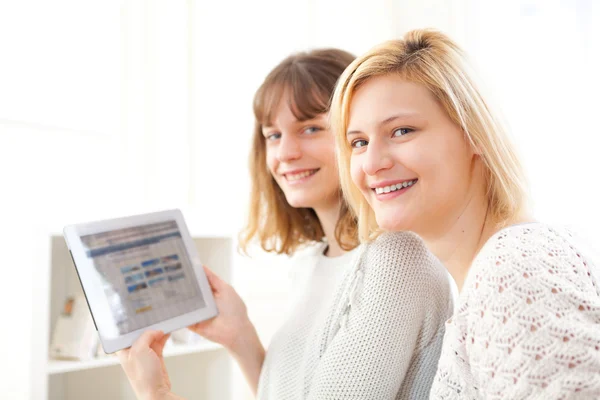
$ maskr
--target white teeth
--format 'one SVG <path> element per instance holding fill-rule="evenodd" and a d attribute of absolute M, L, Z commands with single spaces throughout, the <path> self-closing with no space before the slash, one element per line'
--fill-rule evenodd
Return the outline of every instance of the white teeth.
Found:
<path fill-rule="evenodd" d="M 315 170 L 311 170 L 307 171 L 304 171 L 299 173 L 293 174 L 285 174 L 286 179 L 289 181 L 295 181 L 304 178 L 313 174 L 317 171 Z"/>
<path fill-rule="evenodd" d="M 380 194 L 393 192 L 399 189 L 405 188 L 413 185 L 418 180 L 414 179 L 416 180 L 402 182 L 394 185 L 376 188 L 375 189 L 376 194 Z"/>

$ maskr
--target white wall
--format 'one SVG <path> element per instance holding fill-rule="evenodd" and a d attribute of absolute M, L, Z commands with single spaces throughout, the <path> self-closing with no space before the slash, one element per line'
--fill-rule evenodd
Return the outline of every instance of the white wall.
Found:
<path fill-rule="evenodd" d="M 598 206 L 600 195 L 595 176 L 599 170 L 600 126 L 597 121 L 600 83 L 600 3 L 592 0 L 569 1 L 553 0 L 546 1 L 514 0 L 499 2 L 478 2 L 472 0 L 471 36 L 468 41 L 468 49 L 476 63 L 490 93 L 501 107 L 523 159 L 530 182 L 535 215 L 540 220 L 552 223 L 568 225 L 583 233 L 591 241 L 600 245 L 600 213 Z"/>
<path fill-rule="evenodd" d="M 1 242 L 4 270 L 0 302 L 2 325 L 0 333 L 0 398 L 23 399 L 32 397 L 32 343 L 37 340 L 32 326 L 45 316 L 34 312 L 44 300 L 43 286 L 39 278 L 47 267 L 47 251 L 46 221 L 54 216 L 65 215 L 85 209 L 84 204 L 106 204 L 108 208 L 116 202 L 107 189 L 121 192 L 120 182 L 106 179 L 119 173 L 121 156 L 118 144 L 120 67 L 119 54 L 119 26 L 118 3 L 108 2 L 89 4 L 73 1 L 58 0 L 51 2 L 0 2 L 0 173 L 3 188 L 0 200 Z M 82 167 L 72 168 L 73 163 L 84 163 Z"/>

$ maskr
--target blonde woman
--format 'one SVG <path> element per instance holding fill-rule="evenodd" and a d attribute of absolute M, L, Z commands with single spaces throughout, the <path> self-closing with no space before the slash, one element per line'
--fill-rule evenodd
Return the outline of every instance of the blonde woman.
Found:
<path fill-rule="evenodd" d="M 298 254 L 299 248 L 313 244 L 303 255 L 303 264 L 296 272 L 297 300 L 288 318 L 265 351 L 247 314 L 245 305 L 232 287 L 207 270 L 219 312 L 217 318 L 195 325 L 192 330 L 226 347 L 242 369 L 250 386 L 259 399 L 323 399 L 384 400 L 425 398 L 429 393 L 440 353 L 445 321 L 450 315 L 453 305 L 447 272 L 414 234 L 404 233 L 384 235 L 367 246 L 358 246 L 355 217 L 350 213 L 342 198 L 335 156 L 335 141 L 328 124 L 329 100 L 339 77 L 354 57 L 340 50 L 328 49 L 296 54 L 286 59 L 269 74 L 255 96 L 254 111 L 256 119 L 251 160 L 252 194 L 249 225 L 241 237 L 242 249 L 255 238 L 265 250 L 285 254 Z M 149 332 L 120 356 L 123 366 L 139 396 L 154 398 L 173 398 L 161 355 L 164 338 L 162 333 Z"/>
<path fill-rule="evenodd" d="M 526 187 L 519 159 L 492 109 L 482 96 L 468 68 L 462 50 L 446 36 L 435 31 L 417 30 L 406 34 L 403 39 L 384 43 L 354 61 L 341 77 L 332 102 L 332 122 L 337 142 L 342 187 L 351 207 L 359 216 L 359 237 L 369 243 L 383 231 L 413 231 L 423 238 L 429 248 L 445 265 L 461 290 L 454 316 L 448 321 L 441 358 L 431 394 L 432 399 L 533 399 L 600 398 L 600 287 L 594 273 L 596 267 L 569 233 L 533 220 L 526 207 Z"/>

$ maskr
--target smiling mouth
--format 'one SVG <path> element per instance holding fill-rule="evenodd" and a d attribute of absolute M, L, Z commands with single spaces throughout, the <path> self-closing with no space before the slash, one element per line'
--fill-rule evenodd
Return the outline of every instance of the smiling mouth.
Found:
<path fill-rule="evenodd" d="M 318 169 L 313 169 L 311 170 L 306 170 L 301 172 L 284 174 L 284 176 L 288 182 L 292 182 L 300 180 L 309 177 L 313 175 L 320 170 Z"/>
<path fill-rule="evenodd" d="M 382 194 L 394 192 L 401 189 L 409 187 L 417 183 L 418 179 L 414 179 L 414 180 L 404 182 L 396 184 L 383 187 L 380 187 L 372 189 L 376 194 Z"/>

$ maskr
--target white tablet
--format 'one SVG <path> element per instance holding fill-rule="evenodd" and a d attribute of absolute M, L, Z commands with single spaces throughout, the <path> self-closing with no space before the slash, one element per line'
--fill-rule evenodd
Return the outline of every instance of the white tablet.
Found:
<path fill-rule="evenodd" d="M 64 228 L 64 235 L 75 266 L 105 353 L 111 353 L 130 346 L 145 330 L 154 329 L 170 332 L 216 316 L 217 311 L 213 296 L 195 246 L 179 209 L 69 226 Z"/>

